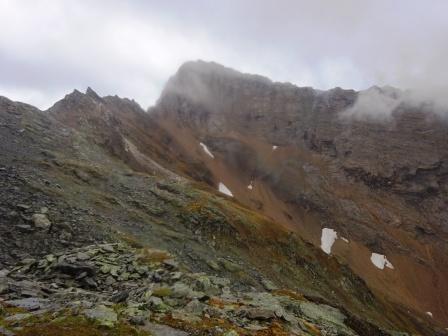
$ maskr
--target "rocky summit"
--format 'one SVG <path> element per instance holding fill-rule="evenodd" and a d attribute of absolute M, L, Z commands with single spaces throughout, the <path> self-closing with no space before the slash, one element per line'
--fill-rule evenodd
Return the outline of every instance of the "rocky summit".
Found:
<path fill-rule="evenodd" d="M 46 111 L 0 96 L 0 335 L 162 335 L 335 335 L 384 336 L 447 335 L 448 319 L 448 183 L 448 121 L 430 103 L 408 104 L 399 89 L 376 87 L 360 92 L 338 88 L 326 91 L 297 87 L 288 83 L 276 83 L 264 77 L 241 73 L 217 64 L 199 61 L 185 63 L 168 81 L 156 105 L 145 111 L 134 100 L 112 96 L 101 97 L 90 87 L 85 93 L 74 90 Z M 374 115 L 377 99 L 395 102 L 389 115 Z M 366 104 L 365 97 L 376 97 Z"/>

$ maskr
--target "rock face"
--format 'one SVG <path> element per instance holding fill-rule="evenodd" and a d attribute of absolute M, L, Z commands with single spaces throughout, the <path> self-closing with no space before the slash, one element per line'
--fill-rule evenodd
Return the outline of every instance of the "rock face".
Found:
<path fill-rule="evenodd" d="M 14 316 L 17 308 L 3 307 L 5 301 L 50 302 L 50 305 L 19 314 L 31 314 L 36 321 L 48 321 L 52 313 L 51 328 L 69 328 L 72 319 L 85 328 L 97 326 L 107 316 L 106 326 L 133 334 L 135 330 L 183 334 L 184 331 L 200 334 L 213 330 L 216 335 L 344 334 L 343 335 L 395 335 L 398 329 L 410 334 L 435 335 L 445 327 L 447 291 L 445 162 L 447 148 L 441 145 L 446 134 L 444 121 L 420 109 L 410 110 L 398 105 L 390 120 L 347 118 L 344 112 L 356 103 L 360 92 L 336 89 L 325 92 L 272 82 L 264 77 L 242 74 L 215 64 L 201 62 L 186 63 L 169 82 L 157 105 L 146 112 L 133 101 L 117 97 L 100 97 L 91 88 L 84 93 L 75 90 L 46 111 L 0 97 L 0 325 L 29 328 L 30 315 Z M 327 253 L 320 248 L 323 229 L 332 230 L 331 244 L 325 244 Z M 379 268 L 371 261 L 371 255 L 382 256 L 386 267 Z M 67 308 L 76 313 L 66 321 L 63 315 Z M 222 183 L 234 197 L 219 192 Z M 419 143 L 413 133 L 423 132 Z M 387 159 L 378 159 L 379 152 Z"/>

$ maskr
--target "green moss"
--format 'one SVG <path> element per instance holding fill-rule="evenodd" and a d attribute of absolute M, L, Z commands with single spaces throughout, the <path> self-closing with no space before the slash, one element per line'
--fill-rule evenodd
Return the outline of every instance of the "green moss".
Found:
<path fill-rule="evenodd" d="M 166 297 L 171 295 L 172 293 L 172 292 L 171 288 L 167 287 L 158 287 L 160 288 L 155 288 L 153 291 L 153 295 L 157 297 Z"/>
<path fill-rule="evenodd" d="M 57 336 L 61 335 L 68 336 L 122 336 L 126 335 L 133 336 L 146 336 L 151 334 L 135 328 L 127 323 L 119 322 L 115 327 L 110 329 L 104 328 L 92 321 L 80 316 L 68 316 L 52 320 L 48 320 L 48 317 L 41 317 L 40 319 L 33 321 L 28 320 L 21 330 L 15 332 L 17 336 Z"/>

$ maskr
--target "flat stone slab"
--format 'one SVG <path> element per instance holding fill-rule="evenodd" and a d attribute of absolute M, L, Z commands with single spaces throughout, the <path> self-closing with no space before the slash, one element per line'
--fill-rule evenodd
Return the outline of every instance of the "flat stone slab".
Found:
<path fill-rule="evenodd" d="M 118 320 L 116 312 L 112 309 L 103 305 L 90 309 L 87 309 L 84 311 L 84 315 L 89 318 L 96 320 L 99 324 L 108 327 L 113 327 Z"/>
<path fill-rule="evenodd" d="M 180 330 L 164 325 L 157 324 L 153 323 L 147 323 L 143 328 L 145 331 L 149 331 L 152 335 L 157 336 L 189 336 L 190 334 L 184 331 Z"/>
<path fill-rule="evenodd" d="M 28 298 L 5 301 L 5 305 L 21 308 L 29 311 L 33 311 L 45 308 L 49 303 L 50 302 L 46 299 L 32 297 Z"/>

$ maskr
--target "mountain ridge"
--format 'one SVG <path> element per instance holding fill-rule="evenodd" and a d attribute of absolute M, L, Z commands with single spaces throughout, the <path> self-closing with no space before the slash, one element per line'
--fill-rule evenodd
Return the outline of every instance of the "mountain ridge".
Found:
<path fill-rule="evenodd" d="M 327 303 L 342 302 L 336 306 L 353 311 L 364 311 L 360 314 L 388 327 L 395 325 L 429 335 L 428 321 L 445 322 L 443 277 L 447 274 L 443 254 L 446 235 L 444 228 L 424 220 L 425 214 L 443 223 L 446 212 L 436 210 L 444 201 L 445 161 L 442 146 L 432 150 L 425 144 L 441 144 L 444 139 L 444 125 L 422 119 L 419 110 L 397 115 L 406 124 L 383 127 L 376 122 L 355 121 L 351 123 L 338 119 L 327 119 L 355 102 L 355 91 L 336 89 L 316 94 L 313 89 L 275 83 L 254 77 L 246 82 L 246 75 L 229 70 L 237 79 L 206 74 L 206 85 L 187 73 L 187 82 L 173 77 L 156 105 L 146 112 L 135 102 L 115 96 L 100 97 L 89 87 L 85 93 L 75 91 L 45 111 L 1 99 L 2 130 L 4 143 L 1 153 L 9 153 L 5 144 L 26 144 L 32 139 L 36 144 L 17 148 L 6 163 L 12 166 L 26 162 L 30 167 L 22 166 L 26 176 L 45 175 L 51 188 L 36 183 L 45 194 L 57 184 L 62 186 L 61 197 L 68 202 L 79 202 L 87 212 L 85 222 L 95 222 L 88 211 L 94 211 L 111 220 L 113 228 L 169 249 L 178 249 L 177 230 L 196 243 L 189 243 L 197 260 L 210 253 L 207 249 L 222 244 L 215 253 L 226 253 L 225 244 L 237 248 L 231 257 L 258 268 L 250 276 L 283 277 L 279 281 L 286 286 L 299 285 L 303 291 L 312 289 L 313 295 L 325 292 Z M 405 139 L 422 125 L 433 130 L 416 154 L 408 153 L 414 142 L 404 143 L 404 150 L 383 146 L 385 133 L 401 140 L 399 134 L 405 129 Z M 333 228 L 338 237 L 330 247 L 331 257 L 320 251 L 322 228 Z M 397 167 L 387 162 L 374 164 L 381 147 L 391 160 L 411 169 L 394 176 Z M 372 252 L 384 255 L 394 268 L 377 269 L 370 260 Z M 155 202 L 178 216 L 155 215 L 159 210 L 145 206 Z M 219 196 L 218 183 L 224 183 L 234 197 Z M 266 258 L 278 258 L 278 270 L 270 269 Z M 414 285 L 409 279 L 416 270 L 422 274 Z M 194 267 L 211 271 L 204 263 L 193 262 Z M 213 228 L 224 234 L 215 242 Z M 208 95 L 192 97 L 197 90 Z M 380 310 L 388 311 L 390 316 L 381 317 Z M 5 204 L 14 208 L 14 202 L 6 200 Z M 424 317 L 429 310 L 434 318 Z M 188 258 L 182 257 L 183 262 L 192 263 Z M 318 284 L 314 284 L 313 276 L 317 276 Z M 200 143 L 212 153 L 212 158 Z M 421 287 L 421 293 L 411 293 Z M 143 187 L 149 181 L 149 190 Z"/>

